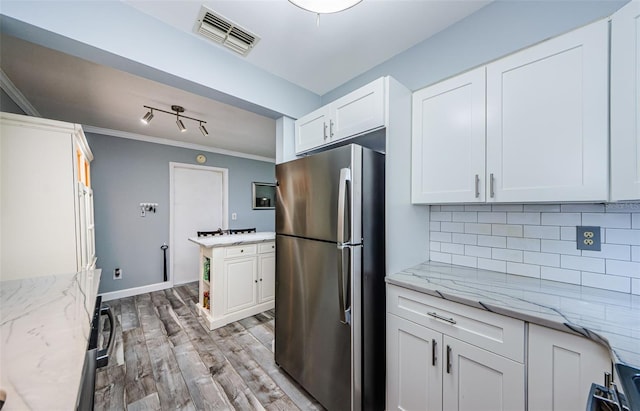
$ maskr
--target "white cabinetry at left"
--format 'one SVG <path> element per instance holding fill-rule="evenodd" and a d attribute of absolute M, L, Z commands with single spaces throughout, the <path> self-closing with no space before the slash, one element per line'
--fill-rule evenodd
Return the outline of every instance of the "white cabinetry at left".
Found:
<path fill-rule="evenodd" d="M 49 274 L 71 273 L 96 268 L 93 211 L 93 194 L 91 188 L 89 164 L 93 157 L 81 127 L 75 124 L 7 113 L 0 113 L 0 204 L 0 277 L 4 280 L 33 277 Z"/>

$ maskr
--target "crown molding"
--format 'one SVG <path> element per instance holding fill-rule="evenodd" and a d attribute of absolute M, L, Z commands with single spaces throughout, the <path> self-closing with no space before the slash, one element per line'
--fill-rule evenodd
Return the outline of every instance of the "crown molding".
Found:
<path fill-rule="evenodd" d="M 149 136 L 117 130 L 84 125 L 82 127 L 85 133 L 89 132 L 106 136 L 111 136 L 159 144 L 202 151 L 236 157 L 260 161 L 266 162 L 275 163 L 275 158 L 254 155 L 228 150 L 220 149 L 203 145 Z"/>
<path fill-rule="evenodd" d="M 31 104 L 10 79 L 2 69 L 0 69 L 0 88 L 5 91 L 8 96 L 24 111 L 27 115 L 37 117 L 42 117 L 35 107 Z"/>

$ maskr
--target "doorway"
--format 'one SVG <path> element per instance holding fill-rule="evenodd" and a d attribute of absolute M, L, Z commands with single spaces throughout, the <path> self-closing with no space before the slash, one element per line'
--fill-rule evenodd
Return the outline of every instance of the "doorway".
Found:
<path fill-rule="evenodd" d="M 170 162 L 170 169 L 170 259 L 171 265 L 170 276 L 172 284 L 176 285 L 198 280 L 199 270 L 199 246 L 187 239 L 197 235 L 197 231 L 205 231 L 228 228 L 228 169 Z"/>

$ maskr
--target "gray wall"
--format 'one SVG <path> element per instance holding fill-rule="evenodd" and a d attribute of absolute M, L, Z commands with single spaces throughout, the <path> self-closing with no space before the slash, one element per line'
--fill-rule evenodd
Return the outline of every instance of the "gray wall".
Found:
<path fill-rule="evenodd" d="M 0 111 L 5 112 L 24 115 L 26 114 L 13 100 L 4 90 L 0 89 Z"/>
<path fill-rule="evenodd" d="M 91 165 L 92 185 L 94 196 L 97 266 L 103 270 L 99 293 L 103 293 L 158 283 L 163 281 L 162 251 L 159 247 L 165 242 L 169 245 L 169 162 L 196 164 L 195 160 L 196 154 L 203 153 L 207 156 L 206 166 L 227 168 L 229 181 L 229 228 L 255 227 L 260 231 L 274 231 L 275 215 L 273 210 L 251 210 L 251 185 L 252 181 L 275 182 L 275 164 L 271 163 L 115 137 L 86 133 L 87 139 L 95 158 Z M 156 214 L 148 213 L 145 218 L 140 217 L 139 202 L 153 202 L 159 204 Z M 113 281 L 113 271 L 117 266 L 123 270 L 123 279 Z M 231 212 L 237 212 L 237 221 L 231 220 Z"/>
<path fill-rule="evenodd" d="M 390 75 L 413 91 L 513 52 L 609 15 L 628 2 L 628 0 L 617 1 L 611 0 L 589 1 L 574 0 L 532 1 L 499 1 L 490 4 L 452 26 L 342 85 L 322 97 L 323 104 L 330 102 L 382 76 Z"/>

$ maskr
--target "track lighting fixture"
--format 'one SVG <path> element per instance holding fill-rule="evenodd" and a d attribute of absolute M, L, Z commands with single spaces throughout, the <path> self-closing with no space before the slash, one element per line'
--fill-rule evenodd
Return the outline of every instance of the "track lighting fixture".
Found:
<path fill-rule="evenodd" d="M 181 132 L 187 131 L 186 127 L 181 119 L 183 118 L 195 121 L 199 123 L 199 129 L 204 136 L 208 136 L 208 132 L 204 125 L 206 121 L 195 118 L 189 117 L 182 114 L 186 110 L 182 107 L 177 105 L 172 105 L 171 108 L 172 112 L 144 105 L 143 107 L 150 110 L 140 119 L 144 124 L 148 124 L 154 116 L 153 112 L 154 110 L 160 112 L 177 116 L 176 117 L 176 124 Z"/>

